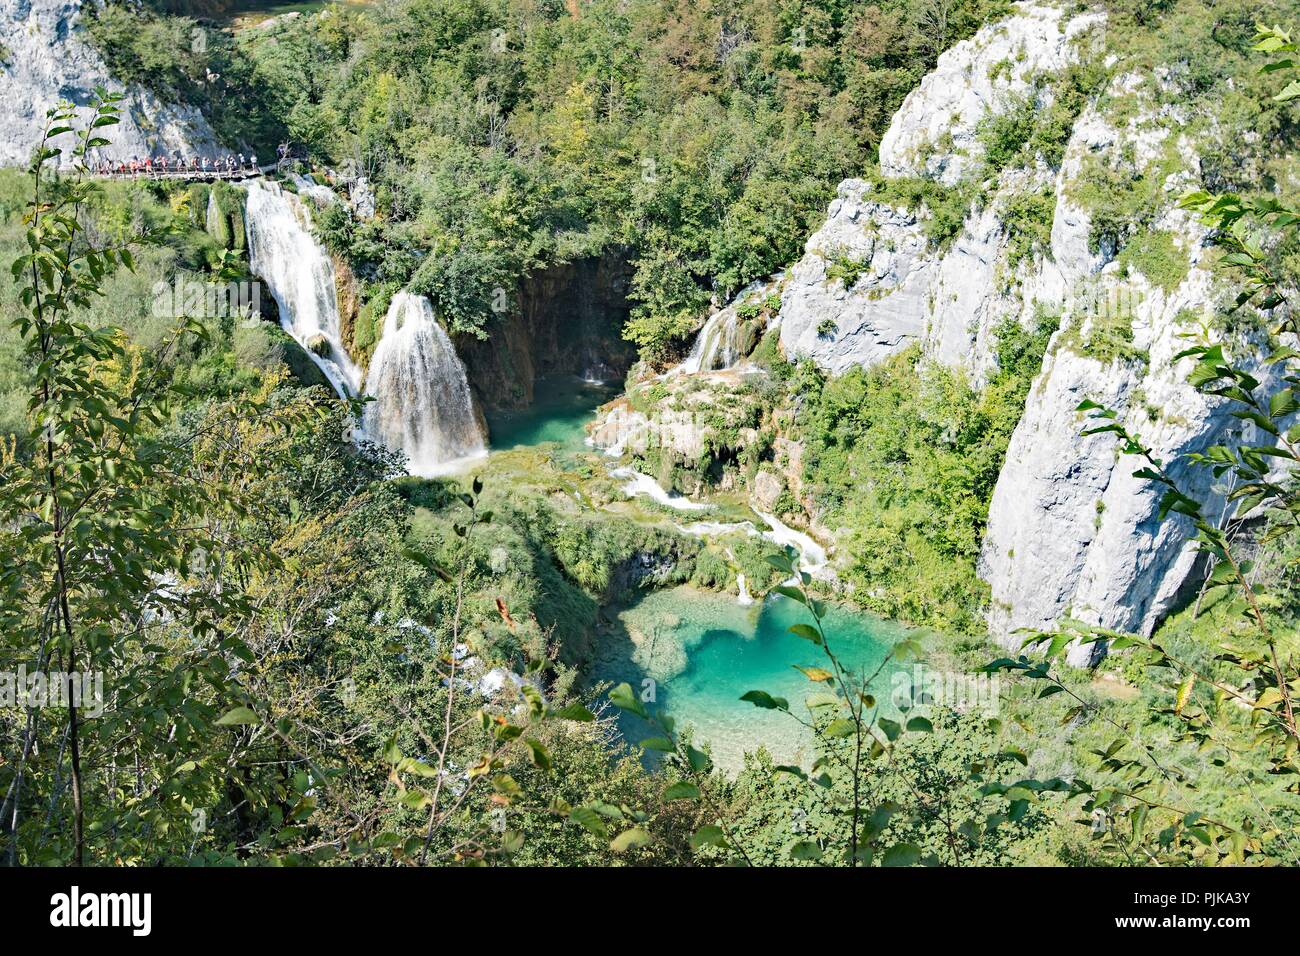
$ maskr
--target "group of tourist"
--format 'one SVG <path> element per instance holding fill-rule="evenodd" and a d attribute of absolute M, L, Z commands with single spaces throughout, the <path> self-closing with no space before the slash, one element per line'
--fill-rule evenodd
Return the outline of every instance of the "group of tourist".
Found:
<path fill-rule="evenodd" d="M 257 155 L 231 154 L 215 157 L 201 156 L 181 157 L 179 153 L 174 153 L 170 158 L 166 155 L 141 159 L 134 156 L 128 161 L 102 161 L 94 168 L 97 175 L 113 177 L 161 177 L 171 175 L 194 177 L 229 178 L 237 174 L 254 173 L 258 170 Z"/>

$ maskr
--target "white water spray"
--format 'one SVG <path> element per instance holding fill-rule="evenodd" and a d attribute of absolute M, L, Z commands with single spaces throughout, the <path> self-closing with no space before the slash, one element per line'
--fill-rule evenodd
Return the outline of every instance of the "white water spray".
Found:
<path fill-rule="evenodd" d="M 716 313 L 708 319 L 697 335 L 691 351 L 678 369 L 685 374 L 726 369 L 735 365 L 739 360 L 739 325 L 737 311 L 733 306 Z"/>
<path fill-rule="evenodd" d="M 815 579 L 821 577 L 829 571 L 827 551 L 808 534 L 796 530 L 786 525 L 773 515 L 761 512 L 757 512 L 772 529 L 762 536 L 781 546 L 793 546 L 799 553 L 798 569 L 806 572 Z"/>
<path fill-rule="evenodd" d="M 281 325 L 303 348 L 328 379 L 339 397 L 347 398 L 359 394 L 361 374 L 342 344 L 334 269 L 330 259 L 309 232 L 310 214 L 299 198 L 282 190 L 278 184 L 254 180 L 248 182 L 245 217 L 251 270 L 265 282 L 279 308 Z"/>
<path fill-rule="evenodd" d="M 437 322 L 429 299 L 402 291 L 393 297 L 386 316 L 382 336 L 370 364 L 365 391 L 376 399 L 366 407 L 363 424 L 367 435 L 389 447 L 405 451 L 410 473 L 427 477 L 450 472 L 487 454 L 486 440 L 474 409 L 465 369 L 444 329 Z"/>
<path fill-rule="evenodd" d="M 657 503 L 678 511 L 700 511 L 712 508 L 711 504 L 695 501 L 685 496 L 666 491 L 650 476 L 636 471 L 629 467 L 619 467 L 609 471 L 610 477 L 624 482 L 623 489 L 630 497 L 645 495 Z"/>

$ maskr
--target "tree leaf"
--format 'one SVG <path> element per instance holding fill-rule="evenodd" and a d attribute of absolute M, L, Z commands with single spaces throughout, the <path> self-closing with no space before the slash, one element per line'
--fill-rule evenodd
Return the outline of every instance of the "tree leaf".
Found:
<path fill-rule="evenodd" d="M 685 800 L 695 800 L 700 798 L 701 793 L 697 785 L 688 781 L 680 781 L 667 786 L 663 792 L 664 801 Z"/>
<path fill-rule="evenodd" d="M 652 838 L 648 832 L 639 827 L 634 827 L 617 836 L 610 844 L 610 848 L 613 852 L 620 853 L 633 849 L 644 847 L 650 843 Z"/>
<path fill-rule="evenodd" d="M 261 723 L 259 717 L 248 707 L 240 706 L 232 709 L 216 720 L 216 726 L 231 726 L 254 725 Z"/>
<path fill-rule="evenodd" d="M 758 690 L 752 690 L 741 696 L 740 700 L 749 702 L 760 708 L 788 711 L 789 707 L 787 699 L 775 697 L 764 691 Z"/>
<path fill-rule="evenodd" d="M 908 843 L 894 844 L 886 850 L 882 859 L 882 865 L 889 867 L 907 867 L 916 865 L 920 860 L 921 853 L 916 845 Z"/>
<path fill-rule="evenodd" d="M 692 834 L 689 841 L 692 849 L 697 850 L 704 846 L 717 846 L 722 847 L 726 845 L 725 834 L 719 826 L 709 824 L 700 827 Z"/>

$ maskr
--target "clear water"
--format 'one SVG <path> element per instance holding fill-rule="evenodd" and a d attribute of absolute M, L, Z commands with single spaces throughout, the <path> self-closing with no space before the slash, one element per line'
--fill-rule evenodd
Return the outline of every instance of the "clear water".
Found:
<path fill-rule="evenodd" d="M 640 692 L 653 680 L 654 707 L 667 711 L 682 729 L 692 726 L 696 740 L 709 743 L 717 766 L 730 773 L 741 768 L 744 754 L 765 746 L 778 762 L 810 765 L 815 756 L 810 733 L 788 716 L 739 700 L 749 690 L 762 690 L 790 701 L 791 710 L 806 718 L 805 700 L 825 687 L 811 683 L 794 665 L 829 668 L 822 649 L 788 632 L 790 624 L 810 621 L 807 610 L 794 601 L 777 596 L 751 606 L 740 605 L 735 597 L 682 587 L 651 593 L 618 614 L 618 623 L 599 639 L 604 654 L 591 671 L 595 681 L 626 682 Z M 829 641 L 843 664 L 852 671 L 874 672 L 904 630 L 900 625 L 837 606 L 830 609 L 826 623 Z M 657 733 L 638 718 L 623 714 L 619 718 L 624 736 L 634 744 Z M 878 700 L 889 699 L 893 672 L 891 663 L 871 686 Z"/>
<path fill-rule="evenodd" d="M 654 708 L 666 710 L 682 729 L 692 727 L 697 742 L 707 742 L 720 769 L 733 773 L 742 766 L 744 754 L 765 746 L 778 762 L 810 765 L 814 757 L 811 734 L 789 717 L 739 700 L 745 692 L 758 689 L 787 699 L 798 714 L 808 716 L 802 701 L 825 686 L 811 683 L 795 666 L 829 666 L 821 649 L 787 632 L 790 625 L 811 620 L 804 606 L 780 596 L 743 605 L 734 592 L 725 594 L 682 587 L 648 593 L 633 605 L 617 611 L 595 642 L 600 654 L 588 673 L 589 682 L 629 683 L 639 693 L 653 681 Z M 546 445 L 565 455 L 587 451 L 585 426 L 594 418 L 596 408 L 618 395 L 618 386 L 593 385 L 573 376 L 537 380 L 534 405 L 523 411 L 489 413 L 490 444 L 494 451 Z M 904 630 L 902 626 L 845 608 L 832 605 L 826 623 L 829 640 L 843 664 L 854 671 L 874 672 Z M 622 735 L 634 745 L 659 732 L 631 715 L 619 714 Z M 889 698 L 893 668 L 882 671 L 872 686 L 879 700 Z"/>
<path fill-rule="evenodd" d="M 517 411 L 491 412 L 487 414 L 491 446 L 495 451 L 554 443 L 563 452 L 577 452 L 585 450 L 585 426 L 594 419 L 597 408 L 617 396 L 620 391 L 619 385 L 589 383 L 576 376 L 558 376 L 538 379 L 534 384 L 534 401 L 529 408 Z"/>

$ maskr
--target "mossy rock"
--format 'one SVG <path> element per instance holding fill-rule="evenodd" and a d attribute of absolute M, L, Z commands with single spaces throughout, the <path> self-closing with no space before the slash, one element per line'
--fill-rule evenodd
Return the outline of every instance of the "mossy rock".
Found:
<path fill-rule="evenodd" d="M 294 377 L 305 387 L 322 386 L 328 389 L 332 388 L 327 378 L 302 346 L 277 325 L 268 324 L 269 337 L 279 351 L 281 359 Z"/>
<path fill-rule="evenodd" d="M 305 347 L 314 354 L 322 358 L 329 358 L 332 352 L 332 348 L 328 340 L 322 335 L 318 334 L 308 339 Z"/>
<path fill-rule="evenodd" d="M 763 323 L 761 319 L 757 318 L 751 320 L 738 323 L 736 345 L 738 354 L 747 357 L 752 354 L 758 344 L 763 332 Z"/>
<path fill-rule="evenodd" d="M 218 244 L 223 249 L 231 249 L 231 233 L 229 219 L 222 207 L 218 191 L 214 189 L 208 192 L 208 201 L 205 214 L 205 230 Z"/>

